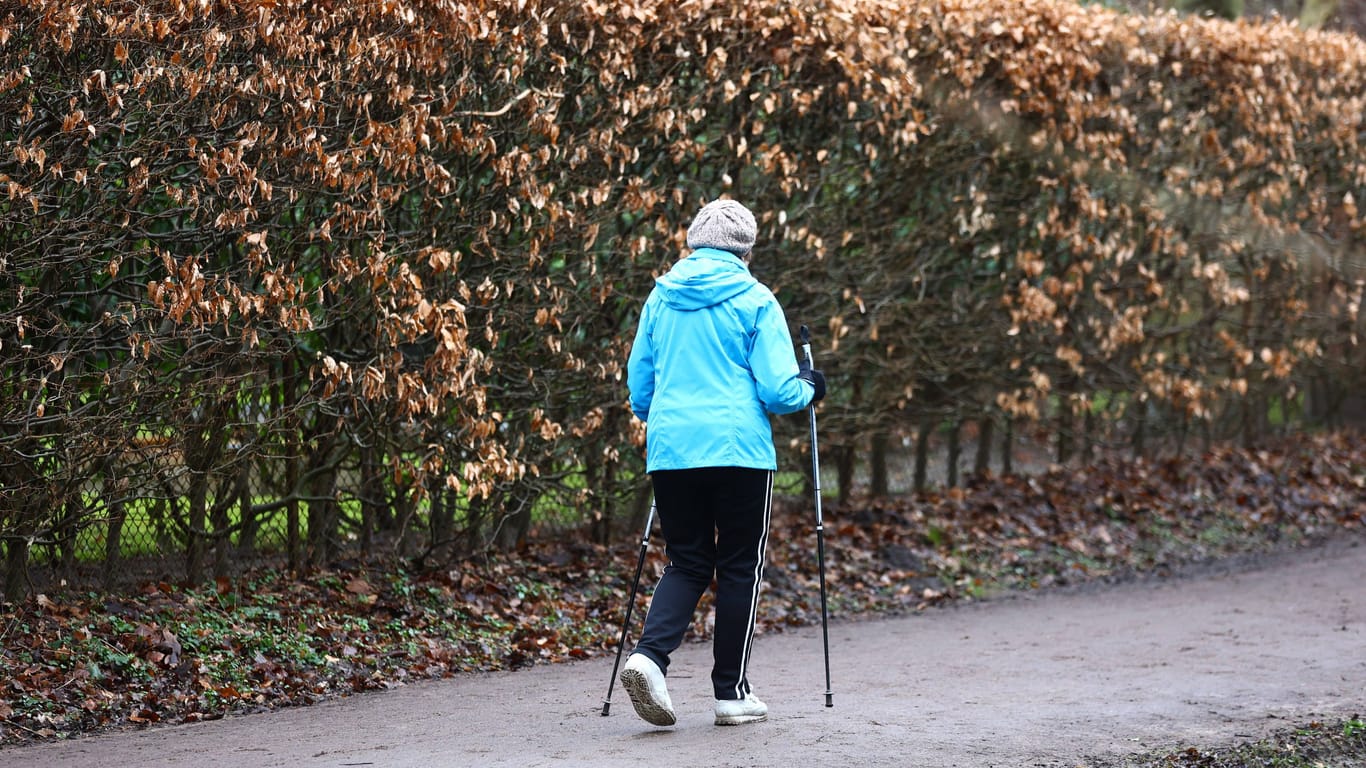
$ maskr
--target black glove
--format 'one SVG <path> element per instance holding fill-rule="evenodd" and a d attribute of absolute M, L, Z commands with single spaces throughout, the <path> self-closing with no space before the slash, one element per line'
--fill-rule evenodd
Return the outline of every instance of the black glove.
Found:
<path fill-rule="evenodd" d="M 818 402 L 825 397 L 827 389 L 825 377 L 820 370 L 812 369 L 808 362 L 802 361 L 799 364 L 799 369 L 798 378 L 811 383 L 815 389 L 815 393 L 812 402 Z"/>

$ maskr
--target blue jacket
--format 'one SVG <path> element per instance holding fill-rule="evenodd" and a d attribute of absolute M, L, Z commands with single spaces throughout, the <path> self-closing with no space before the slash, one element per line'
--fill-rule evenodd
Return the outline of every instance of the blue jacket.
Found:
<path fill-rule="evenodd" d="M 647 424 L 647 471 L 716 467 L 736 467 L 776 470 L 776 457 L 768 414 L 788 414 L 805 408 L 814 397 L 814 386 L 798 377 L 798 364 L 783 311 L 770 290 L 753 278 L 743 260 L 727 251 L 705 248 L 695 251 L 658 279 L 643 308 L 627 367 L 631 410 Z"/>

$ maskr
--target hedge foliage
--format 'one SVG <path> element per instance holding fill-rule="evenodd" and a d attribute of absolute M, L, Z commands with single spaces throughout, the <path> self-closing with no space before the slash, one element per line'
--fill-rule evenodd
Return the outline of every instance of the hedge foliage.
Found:
<path fill-rule="evenodd" d="M 152 519 L 187 556 L 189 576 L 223 568 L 283 516 L 290 555 L 322 562 L 347 540 L 440 558 L 519 538 L 535 521 L 592 522 L 601 537 L 640 500 L 643 428 L 626 410 L 623 368 L 636 312 L 656 276 L 683 253 L 687 220 L 701 203 L 724 194 L 745 201 L 761 220 L 754 272 L 780 295 L 791 321 L 816 328 L 818 362 L 834 383 L 821 422 L 843 466 L 867 447 L 866 435 L 895 436 L 944 424 L 1039 422 L 1072 443 L 1140 442 L 1163 432 L 1253 435 L 1271 413 L 1322 418 L 1360 377 L 1366 49 L 1359 38 L 1284 24 L 1125 14 L 1063 1 L 571 0 L 18 0 L 0 15 L 0 403 L 0 520 L 13 596 L 35 550 L 71 566 L 86 528 L 117 561 L 124 521 Z M 780 436 L 798 442 L 804 425 L 779 423 Z"/>

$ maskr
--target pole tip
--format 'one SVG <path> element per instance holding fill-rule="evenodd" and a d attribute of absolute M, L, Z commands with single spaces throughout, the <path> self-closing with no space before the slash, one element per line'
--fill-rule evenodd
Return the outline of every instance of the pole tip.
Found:
<path fill-rule="evenodd" d="M 829 708 L 833 707 L 833 693 L 825 693 L 825 707 Z"/>
<path fill-rule="evenodd" d="M 601 715 L 604 717 L 609 716 L 611 703 L 610 701 L 605 701 L 602 708 Z"/>

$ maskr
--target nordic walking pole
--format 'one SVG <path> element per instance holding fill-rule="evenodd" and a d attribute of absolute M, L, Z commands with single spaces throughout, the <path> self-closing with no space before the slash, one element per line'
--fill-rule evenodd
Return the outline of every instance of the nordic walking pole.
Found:
<path fill-rule="evenodd" d="M 833 707 L 833 693 L 831 687 L 827 595 L 825 573 L 824 536 L 815 402 L 813 401 L 808 407 L 814 491 L 819 578 L 826 690 L 825 695 L 825 707 Z M 814 362 L 811 350 L 809 328 L 802 324 L 800 331 L 803 352 L 808 366 L 814 368 Z"/>
<path fill-rule="evenodd" d="M 630 598 L 626 605 L 615 662 L 606 697 L 604 700 L 601 715 L 605 717 L 610 715 L 611 697 L 618 671 L 630 622 L 631 615 L 644 565 L 649 542 L 649 536 L 656 510 L 655 503 L 652 498 L 644 529 L 638 560 L 634 575 Z"/>

